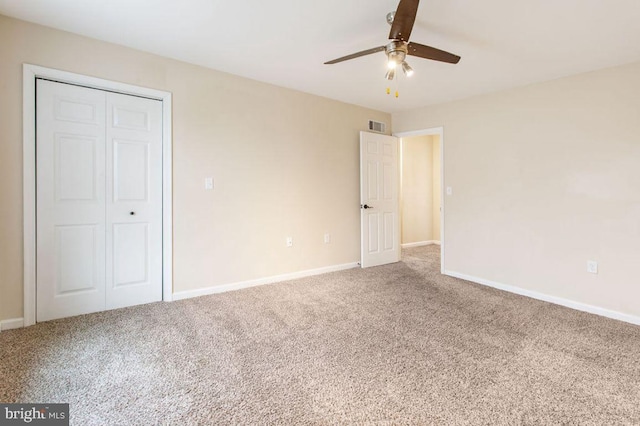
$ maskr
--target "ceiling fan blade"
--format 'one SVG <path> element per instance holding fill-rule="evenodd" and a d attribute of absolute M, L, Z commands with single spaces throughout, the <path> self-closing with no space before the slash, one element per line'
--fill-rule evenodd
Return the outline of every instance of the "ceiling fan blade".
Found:
<path fill-rule="evenodd" d="M 419 0 L 400 0 L 394 18 L 389 36 L 389 39 L 396 40 L 408 41 L 414 24 L 418 8 Z"/>
<path fill-rule="evenodd" d="M 327 64 L 333 64 L 367 55 L 379 52 L 385 50 L 385 46 L 380 46 L 382 47 L 378 47 L 362 51 L 355 53 L 342 57 L 326 62 L 324 63 Z"/>
<path fill-rule="evenodd" d="M 416 43 L 409 43 L 407 47 L 408 49 L 408 55 L 410 55 L 432 60 L 449 63 L 456 64 L 460 61 L 461 57 L 457 55 L 441 50 L 428 46 Z"/>

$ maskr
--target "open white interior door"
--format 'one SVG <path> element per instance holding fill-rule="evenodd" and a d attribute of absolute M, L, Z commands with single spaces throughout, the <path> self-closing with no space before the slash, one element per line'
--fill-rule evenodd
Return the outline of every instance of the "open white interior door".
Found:
<path fill-rule="evenodd" d="M 362 131 L 360 135 L 360 167 L 361 189 L 361 264 L 363 268 L 396 262 L 400 260 L 399 207 L 398 144 L 398 138 L 390 136 L 366 132 Z"/>

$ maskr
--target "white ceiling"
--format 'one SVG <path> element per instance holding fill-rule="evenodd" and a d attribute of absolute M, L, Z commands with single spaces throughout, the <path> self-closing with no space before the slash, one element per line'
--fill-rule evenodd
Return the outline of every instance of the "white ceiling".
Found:
<path fill-rule="evenodd" d="M 384 16 L 397 7 L 397 0 L 225 0 L 0 0 L 0 14 L 6 15 L 258 80 L 388 112 L 396 112 L 640 60 L 640 0 L 422 0 L 410 40 L 459 54 L 463 58 L 457 66 L 412 57 L 408 60 L 417 73 L 409 79 L 402 75 L 390 84 L 392 90 L 399 89 L 399 98 L 386 94 L 385 55 L 380 53 L 333 65 L 322 65 L 325 61 L 358 51 L 386 44 L 389 30 Z"/>

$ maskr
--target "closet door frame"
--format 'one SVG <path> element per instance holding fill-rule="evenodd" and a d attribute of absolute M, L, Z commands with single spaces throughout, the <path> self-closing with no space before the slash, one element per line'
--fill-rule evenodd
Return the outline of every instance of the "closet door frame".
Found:
<path fill-rule="evenodd" d="M 172 94 L 168 92 L 131 85 L 34 65 L 23 63 L 23 235 L 24 239 L 23 256 L 23 270 L 24 300 L 23 326 L 35 325 L 36 319 L 36 108 L 36 79 L 40 78 L 102 90 L 143 97 L 162 101 L 162 219 L 162 264 L 162 301 L 171 301 L 173 288 L 172 275 L 172 115 Z"/>

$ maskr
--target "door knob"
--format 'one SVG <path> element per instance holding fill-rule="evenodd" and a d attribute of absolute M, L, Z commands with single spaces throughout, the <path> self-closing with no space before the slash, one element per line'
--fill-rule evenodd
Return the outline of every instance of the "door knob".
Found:
<path fill-rule="evenodd" d="M 136 212 L 132 211 L 131 210 L 130 215 L 135 215 L 135 213 Z"/>
<path fill-rule="evenodd" d="M 365 209 L 369 209 L 374 207 L 369 206 L 366 204 L 362 205 L 361 204 L 361 208 Z"/>

